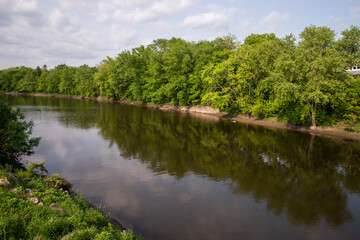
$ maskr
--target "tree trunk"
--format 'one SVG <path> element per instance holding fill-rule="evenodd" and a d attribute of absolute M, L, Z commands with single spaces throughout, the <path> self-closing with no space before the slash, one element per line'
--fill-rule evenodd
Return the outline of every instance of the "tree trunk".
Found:
<path fill-rule="evenodd" d="M 311 109 L 311 117 L 312 125 L 310 129 L 316 129 L 316 121 L 315 123 L 316 118 L 315 113 L 314 105 L 312 102 Z M 315 107 L 316 109 L 316 106 Z"/>
<path fill-rule="evenodd" d="M 306 154 L 308 154 L 308 158 L 309 158 L 312 151 L 315 137 L 316 136 L 312 133 L 310 133 L 311 137 L 309 143 L 308 149 L 308 153 Z"/>
<path fill-rule="evenodd" d="M 251 98 L 251 81 L 249 82 L 249 86 L 248 101 L 248 102 L 250 106 Z M 249 111 L 250 110 L 247 110 L 247 114 L 246 114 L 249 119 L 251 115 Z"/>
<path fill-rule="evenodd" d="M 249 82 L 249 87 L 248 100 L 250 104 L 251 101 L 251 82 Z"/>
<path fill-rule="evenodd" d="M 315 137 L 315 134 L 311 133 L 309 134 L 311 134 L 311 138 L 310 138 L 308 150 L 307 155 L 307 159 L 308 167 L 312 169 L 314 165 L 313 159 L 311 158 L 311 154 L 313 150 L 314 141 Z"/>

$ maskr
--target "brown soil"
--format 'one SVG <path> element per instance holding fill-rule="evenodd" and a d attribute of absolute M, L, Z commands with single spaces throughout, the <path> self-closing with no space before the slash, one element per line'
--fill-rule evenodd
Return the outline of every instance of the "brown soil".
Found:
<path fill-rule="evenodd" d="M 249 117 L 241 115 L 237 116 L 230 116 L 225 112 L 221 112 L 217 110 L 210 107 L 202 107 L 198 106 L 192 107 L 167 105 L 163 105 L 145 104 L 140 102 L 136 102 L 127 100 L 118 100 L 116 101 L 108 99 L 102 98 L 91 98 L 87 97 L 73 96 L 53 94 L 46 94 L 30 93 L 0 92 L 2 94 L 25 96 L 50 97 L 62 98 L 77 99 L 90 100 L 97 101 L 116 102 L 126 104 L 144 106 L 151 108 L 158 109 L 164 111 L 174 111 L 185 112 L 196 115 L 200 116 L 201 115 L 205 117 L 205 119 L 207 114 L 210 118 L 227 119 L 234 122 L 238 122 L 247 124 L 260 126 L 272 128 L 303 132 L 307 132 L 311 134 L 332 137 L 357 140 L 360 140 L 360 133 L 350 132 L 345 131 L 343 127 L 324 127 L 320 126 L 315 129 L 311 129 L 310 127 L 300 126 L 296 126 L 285 122 L 279 121 L 275 118 L 269 119 L 258 119 L 255 117 Z"/>
<path fill-rule="evenodd" d="M 311 134 L 329 137 L 334 137 L 347 139 L 360 140 L 360 134 L 358 133 L 345 131 L 343 128 L 327 127 L 318 126 L 316 129 L 311 129 L 310 127 L 300 126 L 293 125 L 285 122 L 279 121 L 275 118 L 269 119 L 258 119 L 255 117 L 251 117 L 249 118 L 245 116 L 237 116 L 233 117 L 229 117 L 229 120 L 244 123 L 254 125 L 262 126 L 272 128 L 288 130 L 295 131 L 303 132 L 307 132 Z"/>

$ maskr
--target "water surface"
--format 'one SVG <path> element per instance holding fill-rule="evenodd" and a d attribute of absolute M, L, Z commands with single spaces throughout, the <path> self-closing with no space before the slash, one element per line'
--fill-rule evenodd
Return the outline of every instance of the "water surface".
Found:
<path fill-rule="evenodd" d="M 360 234 L 360 142 L 340 139 L 324 138 L 308 134 L 251 126 L 218 119 L 209 116 L 159 111 L 138 106 L 78 100 L 0 95 L 1 99 L 18 106 L 27 118 L 35 122 L 34 135 L 43 137 L 35 154 L 26 160 L 40 162 L 45 161 L 50 174 L 59 173 L 74 183 L 74 189 L 94 204 L 104 206 L 111 216 L 147 239 L 356 239 Z"/>

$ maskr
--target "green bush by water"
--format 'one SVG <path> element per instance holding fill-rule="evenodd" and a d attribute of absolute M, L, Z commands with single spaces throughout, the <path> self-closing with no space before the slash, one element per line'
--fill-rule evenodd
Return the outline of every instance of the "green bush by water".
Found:
<path fill-rule="evenodd" d="M 16 183 L 7 170 L 2 169 L 0 172 L 0 177 L 4 179 L 6 177 L 10 184 L 9 186 L 0 186 L 0 239 L 7 240 L 14 239 L 116 239 L 141 239 L 137 236 L 134 236 L 130 231 L 122 231 L 114 226 L 106 216 L 97 210 L 89 207 L 87 202 L 81 196 L 72 196 L 67 190 L 51 188 L 50 183 L 45 181 L 46 177 L 29 172 L 25 170 L 15 170 L 11 173 L 20 183 Z M 34 203 L 31 199 L 38 199 L 38 203 Z"/>

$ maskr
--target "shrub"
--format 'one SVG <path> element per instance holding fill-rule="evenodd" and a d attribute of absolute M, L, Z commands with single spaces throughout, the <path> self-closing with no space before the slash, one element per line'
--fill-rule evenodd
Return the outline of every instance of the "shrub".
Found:
<path fill-rule="evenodd" d="M 32 121 L 26 122 L 23 116 L 18 109 L 14 109 L 4 102 L 0 101 L 0 162 L 9 162 L 12 164 L 18 163 L 19 158 L 23 155 L 29 155 L 33 153 L 33 148 L 39 145 L 40 138 L 30 138 L 31 132 L 32 134 L 33 123 Z"/>

